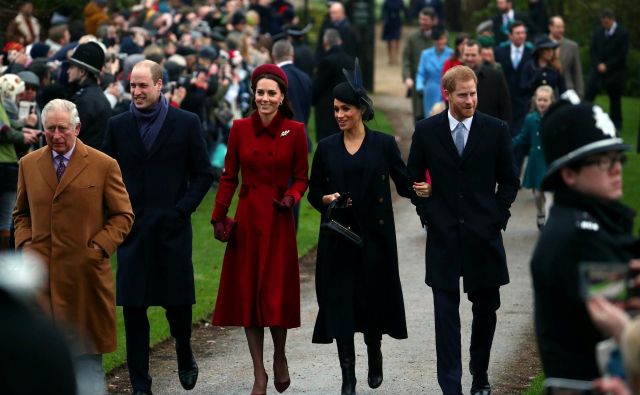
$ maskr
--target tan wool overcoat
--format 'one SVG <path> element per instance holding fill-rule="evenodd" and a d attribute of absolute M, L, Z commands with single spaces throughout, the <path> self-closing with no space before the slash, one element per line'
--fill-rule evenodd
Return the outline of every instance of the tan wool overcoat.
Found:
<path fill-rule="evenodd" d="M 48 270 L 48 279 L 41 298 L 43 308 L 55 322 L 73 334 L 74 340 L 84 346 L 82 353 L 96 354 L 115 351 L 116 345 L 115 300 L 112 272 L 109 257 L 130 231 L 134 217 L 128 194 L 117 162 L 112 158 L 84 144 L 77 138 L 74 152 L 59 183 L 56 177 L 51 149 L 46 146 L 27 155 L 20 161 L 16 206 L 13 213 L 16 246 L 36 253 L 44 262 Z M 104 252 L 92 247 L 95 242 Z"/>

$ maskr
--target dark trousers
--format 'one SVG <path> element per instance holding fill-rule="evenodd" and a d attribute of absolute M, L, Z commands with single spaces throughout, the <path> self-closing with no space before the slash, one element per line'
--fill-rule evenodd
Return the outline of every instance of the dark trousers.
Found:
<path fill-rule="evenodd" d="M 125 327 L 127 354 L 127 359 L 130 381 L 134 392 L 137 391 L 149 391 L 151 388 L 152 380 L 149 374 L 149 332 L 150 328 L 147 313 L 148 306 L 123 306 L 123 312 Z M 185 306 L 163 306 L 169 324 L 171 336 L 175 338 L 177 343 L 185 344 L 189 342 L 191 337 L 192 307 L 190 304 Z"/>
<path fill-rule="evenodd" d="M 444 395 L 457 395 L 462 394 L 461 379 L 462 375 L 460 321 L 459 313 L 460 293 L 432 288 L 434 299 L 437 364 L 437 376 L 439 384 Z M 473 316 L 470 351 L 470 369 L 472 375 L 486 373 L 488 369 L 491 348 L 496 325 L 496 312 L 500 305 L 499 287 L 467 293 L 468 298 L 472 303 Z"/>
<path fill-rule="evenodd" d="M 621 106 L 622 90 L 622 86 L 617 86 L 617 84 L 604 84 L 605 89 L 609 98 L 609 114 L 612 121 L 619 132 L 622 128 L 622 111 Z M 592 77 L 589 80 L 584 100 L 586 101 L 593 102 L 596 96 L 602 88 L 602 78 Z"/>

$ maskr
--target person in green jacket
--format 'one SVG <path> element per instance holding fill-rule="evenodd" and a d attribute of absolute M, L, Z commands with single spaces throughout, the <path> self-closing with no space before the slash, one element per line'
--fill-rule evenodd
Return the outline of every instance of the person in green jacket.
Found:
<path fill-rule="evenodd" d="M 0 104 L 0 251 L 7 250 L 12 247 L 10 244 L 11 237 L 12 211 L 15 204 L 18 173 L 18 158 L 13 144 L 31 144 L 38 141 L 37 133 L 29 131 L 23 132 L 12 128 L 10 120 L 1 102 Z"/>
<path fill-rule="evenodd" d="M 540 231 L 544 225 L 551 202 L 551 198 L 550 193 L 544 193 L 541 188 L 542 181 L 547 170 L 545 163 L 545 158 L 540 139 L 540 125 L 543 115 L 555 99 L 553 89 L 547 85 L 543 85 L 537 88 L 532 99 L 532 103 L 533 111 L 527 115 L 522 129 L 518 135 L 514 137 L 512 143 L 514 147 L 528 143 L 530 146 L 529 157 L 522 182 L 522 187 L 532 189 L 534 195 L 537 212 L 536 224 Z"/>

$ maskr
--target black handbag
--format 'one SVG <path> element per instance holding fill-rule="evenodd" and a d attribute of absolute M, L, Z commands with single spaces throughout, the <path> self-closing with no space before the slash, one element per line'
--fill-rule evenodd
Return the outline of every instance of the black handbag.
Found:
<path fill-rule="evenodd" d="M 328 206 L 325 217 L 325 221 L 321 225 L 321 230 L 333 232 L 346 239 L 354 243 L 359 247 L 363 247 L 362 239 L 359 235 L 346 226 L 334 219 L 333 217 L 336 208 L 340 209 L 344 208 L 344 209 L 348 208 L 347 203 L 350 194 L 343 194 L 339 198 L 332 201 Z"/>

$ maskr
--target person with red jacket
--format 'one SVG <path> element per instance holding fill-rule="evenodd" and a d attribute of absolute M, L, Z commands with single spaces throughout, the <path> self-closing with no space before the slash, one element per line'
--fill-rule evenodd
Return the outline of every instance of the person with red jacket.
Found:
<path fill-rule="evenodd" d="M 287 94 L 288 79 L 280 67 L 272 64 L 264 64 L 255 69 L 251 79 L 253 112 L 249 117 L 235 121 L 230 132 L 223 173 L 221 177 L 212 217 L 215 239 L 228 242 L 225 254 L 217 300 L 212 322 L 215 326 L 244 326 L 253 363 L 255 381 L 251 394 L 265 394 L 268 380 L 263 361 L 264 328 L 269 326 L 274 345 L 274 384 L 279 393 L 289 388 L 290 380 L 285 352 L 287 329 L 300 327 L 300 293 L 298 257 L 293 213 L 292 209 L 306 191 L 308 183 L 307 141 L 303 124 L 292 120 L 293 114 Z M 239 192 L 239 201 L 234 221 L 226 216 L 239 182 L 240 173 L 242 181 Z"/>

